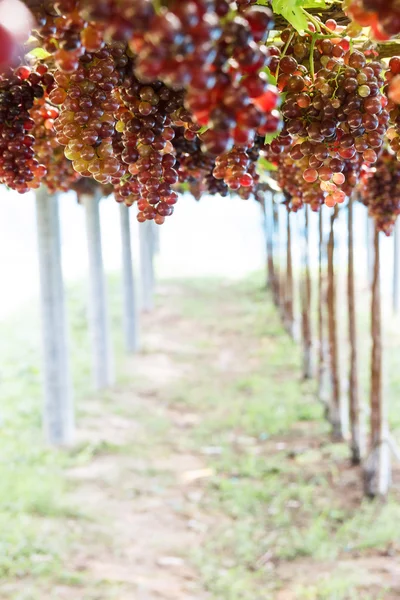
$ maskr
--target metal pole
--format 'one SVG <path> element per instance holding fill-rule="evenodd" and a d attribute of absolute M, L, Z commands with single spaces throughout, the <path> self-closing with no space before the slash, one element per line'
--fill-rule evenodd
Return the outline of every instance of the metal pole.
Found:
<path fill-rule="evenodd" d="M 92 345 L 93 367 L 93 377 L 95 388 L 100 389 L 110 386 L 114 383 L 114 377 L 108 315 L 105 279 L 102 252 L 99 205 L 100 198 L 99 194 L 94 195 L 86 194 L 81 197 L 85 208 L 87 241 L 89 264 L 89 322 Z"/>
<path fill-rule="evenodd" d="M 152 224 L 149 220 L 139 224 L 140 252 L 141 274 L 141 306 L 143 311 L 148 312 L 152 311 L 154 308 L 154 285 L 155 281 L 154 270 L 154 232 Z"/>
<path fill-rule="evenodd" d="M 42 329 L 44 397 L 43 419 L 46 438 L 49 443 L 56 445 L 68 445 L 73 442 L 74 434 L 74 409 L 71 377 L 68 352 L 68 339 L 61 257 L 61 243 L 57 195 L 50 195 L 46 188 L 42 187 L 36 193 L 37 230 L 39 262 Z"/>
<path fill-rule="evenodd" d="M 123 298 L 123 316 L 124 330 L 125 346 L 128 353 L 132 353 L 138 351 L 139 347 L 139 340 L 138 321 L 137 306 L 135 294 L 135 286 L 132 259 L 131 234 L 130 225 L 130 209 L 122 203 L 119 205 L 120 215 L 122 255 L 122 276 Z"/>

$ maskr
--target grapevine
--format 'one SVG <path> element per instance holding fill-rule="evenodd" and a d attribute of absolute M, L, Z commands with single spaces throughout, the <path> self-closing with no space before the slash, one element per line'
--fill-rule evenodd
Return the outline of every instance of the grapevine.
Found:
<path fill-rule="evenodd" d="M 85 177 L 96 186 L 112 186 L 116 201 L 138 206 L 138 220 L 154 219 L 159 225 L 174 212 L 180 191 L 190 189 L 198 199 L 203 194 L 238 194 L 241 198 L 260 197 L 266 164 L 286 196 L 289 209 L 298 210 L 306 203 L 314 210 L 344 202 L 380 161 L 388 146 L 395 160 L 400 157 L 400 58 L 392 57 L 388 63 L 379 59 L 380 43 L 400 32 L 398 10 L 395 2 L 347 0 L 337 21 L 322 11 L 310 13 L 300 1 L 291 14 L 283 10 L 277 21 L 289 20 L 278 35 L 274 28 L 275 16 L 267 2 L 214 0 L 167 1 L 129 0 L 25 0 L 30 31 L 18 32 L 6 22 L 0 34 L 0 182 L 22 193 L 46 184 L 51 192 L 68 189 L 73 182 Z M 371 27 L 372 39 L 368 39 L 365 27 Z"/>

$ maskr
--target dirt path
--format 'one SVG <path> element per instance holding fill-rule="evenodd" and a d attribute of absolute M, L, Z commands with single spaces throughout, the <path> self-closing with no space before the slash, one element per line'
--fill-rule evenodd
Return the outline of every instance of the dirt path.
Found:
<path fill-rule="evenodd" d="M 209 597 L 201 588 L 198 575 L 191 563 L 191 556 L 204 541 L 204 537 L 213 520 L 202 512 L 199 505 L 204 493 L 204 484 L 212 472 L 198 453 L 187 453 L 186 442 L 181 447 L 179 440 L 190 435 L 190 431 L 199 421 L 198 415 L 186 411 L 177 411 L 162 403 L 165 388 L 187 376 L 191 366 L 175 360 L 177 355 L 195 351 L 187 337 L 191 323 L 180 320 L 179 315 L 160 309 L 156 315 L 144 317 L 143 354 L 126 361 L 126 373 L 138 373 L 138 381 L 107 393 L 103 399 L 92 399 L 85 405 L 85 417 L 81 423 L 80 440 L 83 444 L 91 443 L 99 450 L 89 463 L 69 470 L 68 478 L 73 488 L 71 502 L 93 517 L 93 523 L 85 522 L 78 534 L 79 540 L 71 569 L 84 574 L 85 588 L 82 598 L 114 598 L 121 600 L 201 600 Z M 60 586 L 56 590 L 59 598 L 71 598 L 70 586 Z M 75 591 L 73 598 L 81 598 Z"/>
<path fill-rule="evenodd" d="M 70 470 L 68 475 L 74 485 L 73 502 L 95 518 L 93 525 L 84 527 L 85 545 L 81 544 L 74 568 L 85 571 L 85 578 L 93 582 L 104 581 L 111 598 L 118 589 L 118 600 L 179 600 L 200 600 L 207 597 L 200 587 L 197 573 L 191 565 L 190 555 L 202 542 L 210 522 L 198 507 L 203 494 L 203 480 L 210 474 L 205 464 L 197 455 L 180 451 L 173 441 L 179 439 L 183 429 L 192 426 L 190 415 L 175 414 L 163 408 L 157 401 L 128 388 L 117 394 L 119 410 L 140 414 L 151 413 L 151 419 L 165 420 L 168 427 L 169 447 L 154 448 L 154 454 L 142 458 L 135 452 L 130 456 L 125 454 L 125 449 L 136 445 L 137 440 L 146 438 L 146 417 L 143 425 L 134 418 L 104 415 L 91 419 L 89 435 L 93 440 L 98 433 L 98 442 L 123 446 L 120 454 L 99 455 L 87 465 Z M 164 380 L 165 372 L 161 366 L 159 375 L 154 362 L 151 366 L 153 382 Z M 146 368 L 146 359 L 135 359 L 135 368 Z"/>
<path fill-rule="evenodd" d="M 49 585 L 39 600 L 233 600 L 242 599 L 263 600 L 390 600 L 400 597 L 400 567 L 397 560 L 398 544 L 387 541 L 393 532 L 385 533 L 379 551 L 342 550 L 365 524 L 356 522 L 349 534 L 341 533 L 340 524 L 358 510 L 361 500 L 359 473 L 349 468 L 345 452 L 329 444 L 326 426 L 314 418 L 315 400 L 306 389 L 300 390 L 293 351 L 284 341 L 274 313 L 270 313 L 267 333 L 258 313 L 247 315 L 247 304 L 233 302 L 229 286 L 198 300 L 196 288 L 191 288 L 191 303 L 183 296 L 188 290 L 177 285 L 162 287 L 156 312 L 143 319 L 143 352 L 124 364 L 121 385 L 101 396 L 85 400 L 79 422 L 82 447 L 93 449 L 90 459 L 68 470 L 69 500 L 85 517 L 69 522 L 72 538 L 68 570 L 77 580 Z M 287 431 L 274 435 L 274 411 L 281 412 L 294 390 L 301 416 L 293 416 L 289 406 Z M 319 548 L 331 543 L 328 526 L 343 536 L 337 559 L 315 561 L 305 555 L 318 556 Z M 336 587 L 320 587 L 318 581 L 334 579 Z M 212 540 L 210 564 L 203 564 Z M 286 539 L 294 533 L 293 549 Z M 213 435 L 213 415 L 218 431 Z M 393 526 L 394 539 L 399 527 Z M 264 409 L 268 394 L 270 404 Z"/>

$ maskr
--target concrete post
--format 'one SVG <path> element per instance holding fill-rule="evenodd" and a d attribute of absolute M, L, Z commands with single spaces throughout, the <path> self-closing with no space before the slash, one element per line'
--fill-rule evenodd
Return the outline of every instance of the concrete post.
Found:
<path fill-rule="evenodd" d="M 137 305 L 135 291 L 135 286 L 133 270 L 130 219 L 130 209 L 123 204 L 119 204 L 120 216 L 121 235 L 122 257 L 122 276 L 123 298 L 123 315 L 124 335 L 126 351 L 130 354 L 139 350 L 139 329 Z"/>
<path fill-rule="evenodd" d="M 145 221 L 139 225 L 140 251 L 141 277 L 141 307 L 143 311 L 148 312 L 152 311 L 154 308 L 154 286 L 155 282 L 154 267 L 154 251 L 155 247 L 154 242 L 154 230 L 151 221 Z"/>
<path fill-rule="evenodd" d="M 89 325 L 92 345 L 93 367 L 93 377 L 95 388 L 100 389 L 110 386 L 114 383 L 114 374 L 110 336 L 104 268 L 103 263 L 99 207 L 100 195 L 84 194 L 81 199 L 85 208 L 87 241 L 89 264 Z"/>
<path fill-rule="evenodd" d="M 36 193 L 37 230 L 40 280 L 41 313 L 42 321 L 43 369 L 44 399 L 43 417 L 45 433 L 48 442 L 54 445 L 69 445 L 73 442 L 74 434 L 74 409 L 71 377 L 68 352 L 68 339 L 61 257 L 61 241 L 59 221 L 58 200 L 57 195 L 50 195 L 46 188 L 42 187 Z"/>

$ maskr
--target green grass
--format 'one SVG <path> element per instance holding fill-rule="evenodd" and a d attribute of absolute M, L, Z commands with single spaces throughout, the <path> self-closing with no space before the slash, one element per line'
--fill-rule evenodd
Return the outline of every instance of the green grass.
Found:
<path fill-rule="evenodd" d="M 214 600 L 273 600 L 284 585 L 281 568 L 304 560 L 313 573 L 312 581 L 296 582 L 296 600 L 384 600 L 385 589 L 372 594 L 363 587 L 363 572 L 331 572 L 329 577 L 318 577 L 319 565 L 355 557 L 382 554 L 400 539 L 400 504 L 394 495 L 385 503 L 349 503 L 341 480 L 350 475 L 347 446 L 330 443 L 322 406 L 315 400 L 315 384 L 300 382 L 300 350 L 284 333 L 271 302 L 266 296 L 258 276 L 239 283 L 206 280 L 166 283 L 169 295 L 158 298 L 157 304 L 190 324 L 188 345 L 171 353 L 171 360 L 184 370 L 181 378 L 157 391 L 160 406 L 199 415 L 199 423 L 192 429 L 179 431 L 179 439 L 171 439 L 171 425 L 165 414 L 117 402 L 127 383 L 142 393 L 153 389 L 153 383 L 139 373 L 134 378 L 124 370 L 119 279 L 109 278 L 109 293 L 119 389 L 102 394 L 97 408 L 106 415 L 118 415 L 141 423 L 144 430 L 133 443 L 116 443 L 106 440 L 82 444 L 67 452 L 52 450 L 44 444 L 41 427 L 40 334 L 38 313 L 28 308 L 0 325 L 1 404 L 0 443 L 0 580 L 13 582 L 30 576 L 25 591 L 12 592 L 12 600 L 42 600 L 47 582 L 91 588 L 76 598 L 118 598 L 118 592 L 106 586 L 98 597 L 81 573 L 70 573 L 64 564 L 77 542 L 77 528 L 71 527 L 71 522 L 82 524 L 91 518 L 82 507 L 71 504 L 65 472 L 68 467 L 83 465 L 100 455 L 139 457 L 146 462 L 140 474 L 156 485 L 171 485 L 167 474 L 151 466 L 152 458 L 169 453 L 171 445 L 179 443 L 183 451 L 198 453 L 214 471 L 201 502 L 201 509 L 217 518 L 204 543 L 198 546 L 193 558 L 206 589 Z M 90 376 L 90 351 L 84 286 L 77 285 L 68 291 L 68 312 L 70 319 L 72 366 L 79 423 L 89 412 L 89 404 L 94 400 Z M 394 374 L 392 395 L 400 384 Z M 206 453 L 209 447 L 215 447 L 215 453 Z"/>
<path fill-rule="evenodd" d="M 41 347 L 39 314 L 35 307 L 28 307 L 0 324 L 1 403 L 0 414 L 0 578 L 14 578 L 28 575 L 34 578 L 63 577 L 63 559 L 74 539 L 68 525 L 71 519 L 87 518 L 84 508 L 71 505 L 64 473 L 66 467 L 85 463 L 100 451 L 111 452 L 110 446 L 96 447 L 90 444 L 85 444 L 68 452 L 53 450 L 45 444 L 41 425 L 42 399 L 40 370 L 41 364 Z M 72 367 L 78 416 L 84 412 L 84 404 L 79 401 L 91 393 L 89 335 L 87 325 L 85 287 L 77 284 L 68 290 L 68 311 L 70 328 Z M 117 278 L 110 278 L 111 315 L 115 337 L 114 342 L 120 357 L 122 353 L 122 340 L 118 282 Z"/>
<path fill-rule="evenodd" d="M 259 557 L 268 552 L 278 561 L 293 561 L 304 558 L 316 563 L 370 550 L 382 552 L 400 537 L 400 507 L 396 498 L 391 497 L 386 504 L 361 503 L 360 507 L 343 504 L 331 480 L 340 480 L 340 472 L 347 464 L 348 450 L 345 445 L 326 442 L 322 446 L 303 450 L 293 459 L 285 451 L 273 449 L 271 443 L 284 437 L 289 443 L 300 423 L 304 423 L 300 436 L 308 446 L 307 438 L 324 441 L 328 430 L 321 405 L 316 402 L 313 383 L 304 384 L 299 381 L 300 363 L 299 349 L 285 335 L 276 318 L 273 308 L 261 290 L 245 291 L 240 285 L 235 287 L 235 309 L 231 304 L 223 315 L 220 307 L 218 328 L 222 333 L 234 331 L 243 352 L 243 364 L 252 366 L 250 372 L 240 372 L 240 365 L 235 365 L 226 377 L 221 377 L 216 364 L 198 365 L 195 384 L 175 390 L 170 402 L 202 411 L 205 419 L 195 433 L 193 446 L 208 445 L 219 447 L 220 455 L 210 457 L 209 463 L 216 470 L 205 505 L 227 518 L 217 529 L 208 545 L 196 553 L 196 559 L 213 598 L 248 599 L 275 597 L 258 593 L 261 580 L 267 594 L 274 594 L 276 581 L 258 570 Z M 213 322 L 213 315 L 232 293 L 232 287 L 214 297 L 210 285 L 203 294 L 195 284 L 189 289 L 184 306 L 185 315 L 195 315 L 206 327 Z M 355 586 L 349 596 L 349 578 L 338 577 L 307 587 L 298 592 L 300 598 L 339 600 L 369 597 L 364 590 L 359 594 Z M 221 569 L 220 559 L 230 556 L 229 568 Z M 238 441 L 232 442 L 232 431 Z"/>

